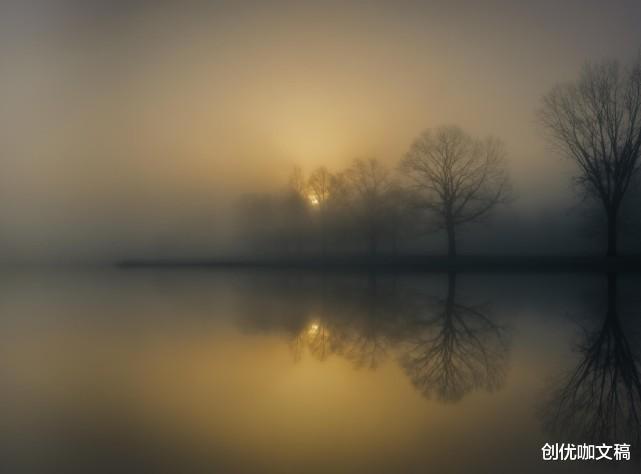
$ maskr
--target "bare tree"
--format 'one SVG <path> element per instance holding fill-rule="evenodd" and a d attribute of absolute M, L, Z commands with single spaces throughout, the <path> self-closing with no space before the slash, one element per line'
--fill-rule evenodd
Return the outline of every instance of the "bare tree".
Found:
<path fill-rule="evenodd" d="M 346 177 L 354 194 L 354 210 L 359 223 L 367 238 L 370 256 L 376 255 L 382 235 L 386 230 L 386 225 L 389 221 L 391 211 L 394 209 L 392 200 L 393 196 L 394 184 L 390 170 L 377 160 L 370 157 L 370 159 L 356 159 L 346 173 Z"/>
<path fill-rule="evenodd" d="M 321 252 L 324 257 L 326 253 L 327 239 L 327 209 L 331 193 L 332 183 L 333 178 L 331 173 L 324 167 L 320 167 L 313 171 L 308 180 L 307 186 L 309 191 L 309 200 L 313 207 L 317 210 L 319 214 L 321 241 Z"/>
<path fill-rule="evenodd" d="M 558 145 L 566 156 L 573 160 L 579 167 L 579 173 L 575 179 L 587 196 L 594 197 L 602 203 L 607 219 L 608 241 L 607 256 L 617 256 L 618 217 L 622 202 L 639 168 L 641 141 L 641 56 L 630 67 L 623 69 L 615 60 L 596 64 L 589 64 L 584 67 L 578 80 L 572 83 L 557 86 L 544 97 L 540 116 L 554 143 Z"/>
<path fill-rule="evenodd" d="M 474 139 L 456 126 L 446 126 L 433 131 L 427 130 L 416 139 L 401 162 L 401 171 L 409 178 L 413 204 L 416 208 L 429 212 L 434 219 L 437 229 L 445 229 L 448 237 L 448 255 L 452 257 L 456 256 L 456 230 L 460 225 L 480 220 L 488 215 L 498 204 L 506 202 L 510 191 L 508 177 L 505 166 L 505 150 L 501 141 L 491 137 L 484 140 Z"/>
<path fill-rule="evenodd" d="M 300 252 L 305 248 L 308 238 L 309 210 L 310 205 L 307 188 L 302 170 L 296 166 L 291 173 L 287 189 L 284 197 L 283 206 L 283 214 L 284 219 L 283 228 L 284 232 L 282 238 L 286 251 L 293 252 L 291 251 Z"/>

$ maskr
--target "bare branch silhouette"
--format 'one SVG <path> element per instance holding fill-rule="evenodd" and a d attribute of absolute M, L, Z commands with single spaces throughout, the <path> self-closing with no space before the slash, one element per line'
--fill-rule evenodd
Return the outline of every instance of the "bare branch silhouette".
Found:
<path fill-rule="evenodd" d="M 491 137 L 484 140 L 473 139 L 458 127 L 448 126 L 433 131 L 429 130 L 422 133 L 414 142 L 402 161 L 400 167 L 401 171 L 407 176 L 414 206 L 426 212 L 432 217 L 437 229 L 445 229 L 448 237 L 448 255 L 452 257 L 456 256 L 456 229 L 461 225 L 479 220 L 485 217 L 499 204 L 507 201 L 510 194 L 509 182 L 505 166 L 505 150 L 501 141 Z"/>
<path fill-rule="evenodd" d="M 390 230 L 389 226 L 394 220 L 392 215 L 395 211 L 395 196 L 394 192 L 397 187 L 394 182 L 391 171 L 377 160 L 372 158 L 366 160 L 362 159 L 355 160 L 345 174 L 354 195 L 354 212 L 360 228 L 366 236 L 370 255 L 376 255 L 382 235 Z"/>
<path fill-rule="evenodd" d="M 542 122 L 550 134 L 551 141 L 560 147 L 563 153 L 577 164 L 579 171 L 575 181 L 587 195 L 595 198 L 602 203 L 607 219 L 608 239 L 607 256 L 617 256 L 617 239 L 620 209 L 633 178 L 638 173 L 641 150 L 641 56 L 630 67 L 623 69 L 614 61 L 586 65 L 577 82 L 556 86 L 543 100 L 543 106 L 540 114 Z"/>

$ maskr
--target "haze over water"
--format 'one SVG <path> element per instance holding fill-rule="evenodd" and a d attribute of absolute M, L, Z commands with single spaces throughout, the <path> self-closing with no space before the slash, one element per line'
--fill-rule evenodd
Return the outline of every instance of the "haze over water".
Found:
<path fill-rule="evenodd" d="M 611 472 L 637 472 L 639 424 L 629 423 L 639 413 L 638 358 L 638 277 L 618 276 L 616 307 L 608 298 L 608 278 L 600 275 L 457 275 L 454 282 L 446 275 L 326 275 L 284 272 L 111 272 L 16 274 L 3 276 L 1 358 L 3 423 L 0 432 L 3 464 L 12 472 L 128 471 L 223 472 Z M 544 443 L 593 441 L 633 443 L 631 462 L 542 462 L 541 449 Z M 605 380 L 605 397 L 617 397 L 624 402 L 566 406 L 559 397 L 560 390 L 592 391 Z M 571 376 L 592 358 L 599 362 L 576 385 Z M 595 346 L 593 341 L 606 338 L 607 344 Z"/>
<path fill-rule="evenodd" d="M 0 471 L 13 474 L 106 473 L 456 473 L 639 472 L 641 468 L 640 280 L 641 264 L 641 1 L 572 0 L 292 1 L 0 0 Z M 543 461 L 545 445 L 628 445 L 631 460 Z"/>

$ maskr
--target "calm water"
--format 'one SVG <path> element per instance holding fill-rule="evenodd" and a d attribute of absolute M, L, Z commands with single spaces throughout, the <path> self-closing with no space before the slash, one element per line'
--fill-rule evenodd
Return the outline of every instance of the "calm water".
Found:
<path fill-rule="evenodd" d="M 0 278 L 0 472 L 332 472 L 639 472 L 641 389 L 637 352 L 641 321 L 641 279 L 624 275 L 609 279 L 603 275 L 329 275 L 277 272 L 109 272 L 7 272 Z M 541 462 L 541 448 L 546 442 L 632 443 L 632 462 Z"/>

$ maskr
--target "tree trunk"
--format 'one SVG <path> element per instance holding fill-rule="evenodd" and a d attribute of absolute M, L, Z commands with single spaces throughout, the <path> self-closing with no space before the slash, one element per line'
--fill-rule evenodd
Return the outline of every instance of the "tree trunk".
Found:
<path fill-rule="evenodd" d="M 607 293 L 607 318 L 617 318 L 617 307 L 616 303 L 617 289 L 617 273 L 611 272 L 606 275 L 608 280 L 607 285 L 608 290 Z"/>
<path fill-rule="evenodd" d="M 613 257 L 617 256 L 617 240 L 618 228 L 617 224 L 618 210 L 617 208 L 610 208 L 607 213 L 607 257 Z"/>
<path fill-rule="evenodd" d="M 448 247 L 448 257 L 453 258 L 457 256 L 456 244 L 455 227 L 452 225 L 447 225 Z"/>
<path fill-rule="evenodd" d="M 448 271 L 448 289 L 446 301 L 446 313 L 451 314 L 454 307 L 456 290 L 456 278 L 457 274 L 453 271 Z"/>

